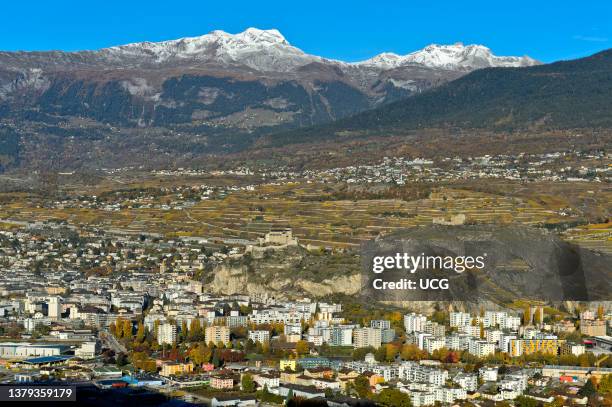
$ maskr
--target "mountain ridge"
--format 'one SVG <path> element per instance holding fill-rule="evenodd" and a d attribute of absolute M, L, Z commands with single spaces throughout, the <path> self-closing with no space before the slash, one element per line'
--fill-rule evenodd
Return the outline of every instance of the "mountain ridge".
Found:
<path fill-rule="evenodd" d="M 384 52 L 362 61 L 348 62 L 309 54 L 290 44 L 284 36 L 276 29 L 263 30 L 255 28 L 249 28 L 237 34 L 231 34 L 221 30 L 215 30 L 205 35 L 155 42 L 145 41 L 107 47 L 95 50 L 70 51 L 18 51 L 12 52 L 0 51 L 0 57 L 18 54 L 35 57 L 41 57 L 47 54 L 57 57 L 61 55 L 74 57 L 71 63 L 86 62 L 86 58 L 93 58 L 96 63 L 134 63 L 128 58 L 140 58 L 149 63 L 162 63 L 193 59 L 206 62 L 243 63 L 251 68 L 266 71 L 293 69 L 314 62 L 335 64 L 346 69 L 353 67 L 375 68 L 381 70 L 393 69 L 406 65 L 420 65 L 432 68 L 469 70 L 497 66 L 529 66 L 541 63 L 530 57 L 496 56 L 488 47 L 473 44 L 465 46 L 461 43 L 450 45 L 431 44 L 422 49 L 403 55 L 388 52 Z M 268 66 L 248 59 L 249 54 L 265 54 L 270 53 L 277 57 L 292 58 L 287 65 L 278 65 L 273 62 Z"/>
<path fill-rule="evenodd" d="M 612 95 L 612 48 L 584 58 L 522 68 L 510 68 L 502 67 L 477 70 L 443 85 L 402 100 L 321 126 L 296 130 L 286 134 L 275 134 L 271 138 L 275 144 L 296 143 L 324 138 L 332 138 L 348 132 L 365 133 L 387 133 L 399 130 L 415 130 L 428 128 L 508 130 L 594 128 L 612 128 L 612 112 L 610 95 Z"/>

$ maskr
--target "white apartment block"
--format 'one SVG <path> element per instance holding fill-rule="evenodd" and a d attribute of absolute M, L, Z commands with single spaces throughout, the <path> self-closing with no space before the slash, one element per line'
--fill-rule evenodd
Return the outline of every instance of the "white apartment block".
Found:
<path fill-rule="evenodd" d="M 284 334 L 287 335 L 301 335 L 302 331 L 302 327 L 301 323 L 289 323 L 284 325 Z"/>
<path fill-rule="evenodd" d="M 503 334 L 503 332 L 499 330 L 486 330 L 485 334 L 485 338 L 487 342 L 495 344 L 497 344 Z"/>
<path fill-rule="evenodd" d="M 476 374 L 473 374 L 461 372 L 456 375 L 453 379 L 454 382 L 458 384 L 462 388 L 467 391 L 476 391 L 478 387 L 478 379 Z"/>
<path fill-rule="evenodd" d="M 54 319 L 56 320 L 61 318 L 62 309 L 62 305 L 60 301 L 60 297 L 54 296 L 49 298 L 48 303 L 48 316 L 50 319 Z"/>
<path fill-rule="evenodd" d="M 468 326 L 463 326 L 459 327 L 459 332 L 467 334 L 473 337 L 480 338 L 480 326 L 474 326 L 470 325 Z"/>
<path fill-rule="evenodd" d="M 373 320 L 371 321 L 370 322 L 370 327 L 373 328 L 381 329 L 382 330 L 391 328 L 391 324 L 389 320 Z"/>
<path fill-rule="evenodd" d="M 468 348 L 468 352 L 478 357 L 484 357 L 495 353 L 495 345 L 484 340 L 473 340 L 469 342 Z"/>
<path fill-rule="evenodd" d="M 165 344 L 172 344 L 177 341 L 177 325 L 168 323 L 164 323 L 159 325 L 157 335 L 158 344 L 162 345 Z"/>
<path fill-rule="evenodd" d="M 424 341 L 424 350 L 431 354 L 435 351 L 444 348 L 446 344 L 444 338 L 426 337 Z"/>
<path fill-rule="evenodd" d="M 420 314 L 411 313 L 404 315 L 404 325 L 406 333 L 420 332 L 424 332 L 427 319 L 426 317 Z"/>
<path fill-rule="evenodd" d="M 501 320 L 499 324 L 500 329 L 505 330 L 517 331 L 521 325 L 521 318 L 517 316 L 507 316 L 507 317 Z"/>
<path fill-rule="evenodd" d="M 446 336 L 445 341 L 445 347 L 450 350 L 457 350 L 461 351 L 463 350 L 467 350 L 469 342 L 472 338 L 472 336 L 465 334 L 454 334 L 452 335 Z"/>
<path fill-rule="evenodd" d="M 498 379 L 498 368 L 496 367 L 483 367 L 479 369 L 479 375 L 482 380 L 486 382 L 496 382 Z"/>
<path fill-rule="evenodd" d="M 472 316 L 468 313 L 462 312 L 450 312 L 450 326 L 453 327 L 467 326 L 471 325 Z"/>
<path fill-rule="evenodd" d="M 269 342 L 270 338 L 270 332 L 266 330 L 252 330 L 254 331 L 249 331 L 248 338 L 254 342 L 258 342 L 262 343 Z"/>
<path fill-rule="evenodd" d="M 334 326 L 331 330 L 330 344 L 334 346 L 351 346 L 353 338 L 353 326 Z"/>
<path fill-rule="evenodd" d="M 511 347 L 510 345 L 512 340 L 516 340 L 518 337 L 516 333 L 512 333 L 514 334 L 503 334 L 501 335 L 498 343 L 499 343 L 499 347 L 501 351 L 506 353 L 510 353 Z"/>
<path fill-rule="evenodd" d="M 448 371 L 419 365 L 413 362 L 404 362 L 399 367 L 398 375 L 400 379 L 412 382 L 434 384 L 432 385 L 442 386 L 448 378 Z"/>

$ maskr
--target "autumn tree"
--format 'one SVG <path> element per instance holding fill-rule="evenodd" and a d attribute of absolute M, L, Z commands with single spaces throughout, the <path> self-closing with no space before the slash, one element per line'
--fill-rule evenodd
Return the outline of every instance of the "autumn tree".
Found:
<path fill-rule="evenodd" d="M 426 352 L 420 349 L 414 344 L 404 344 L 401 349 L 400 355 L 403 360 L 420 360 L 426 358 L 427 356 Z"/>
<path fill-rule="evenodd" d="M 542 323 L 542 315 L 541 308 L 537 308 L 535 313 L 534 316 L 534 324 L 538 325 Z"/>
<path fill-rule="evenodd" d="M 194 318 L 191 322 L 189 328 L 188 340 L 192 342 L 199 341 L 203 339 L 202 332 L 203 334 L 202 329 L 200 321 L 198 318 Z"/>
<path fill-rule="evenodd" d="M 605 313 L 603 305 L 600 304 L 597 309 L 597 319 L 602 320 L 604 319 L 604 315 Z"/>
<path fill-rule="evenodd" d="M 524 309 L 523 316 L 523 325 L 529 325 L 531 322 L 531 309 L 529 305 L 526 305 Z"/>
<path fill-rule="evenodd" d="M 109 326 L 109 331 L 112 335 L 117 336 L 117 331 L 115 322 L 111 322 L 111 324 Z"/>
<path fill-rule="evenodd" d="M 123 331 L 122 337 L 124 338 L 131 339 L 132 337 L 132 325 L 131 321 L 127 320 L 124 320 L 123 323 L 123 327 L 122 331 Z"/>
<path fill-rule="evenodd" d="M 212 355 L 212 351 L 205 343 L 201 342 L 192 348 L 189 352 L 189 356 L 190 360 L 194 362 L 197 365 L 201 365 L 210 361 Z"/>
<path fill-rule="evenodd" d="M 115 337 L 120 338 L 123 336 L 123 325 L 124 321 L 122 317 L 118 317 L 115 322 L 115 330 L 113 333 L 111 330 L 111 332 Z"/>
<path fill-rule="evenodd" d="M 143 323 L 141 322 L 143 321 L 139 321 L 138 324 L 136 336 L 136 339 L 135 337 L 136 342 L 141 343 L 144 341 L 145 337 L 145 328 Z"/>
<path fill-rule="evenodd" d="M 385 361 L 388 362 L 392 362 L 396 357 L 398 353 L 398 349 L 395 345 L 391 344 L 387 344 L 383 347 L 385 347 Z"/>
<path fill-rule="evenodd" d="M 296 344 L 296 351 L 299 355 L 303 355 L 308 353 L 310 349 L 308 342 L 304 340 L 299 340 Z"/>

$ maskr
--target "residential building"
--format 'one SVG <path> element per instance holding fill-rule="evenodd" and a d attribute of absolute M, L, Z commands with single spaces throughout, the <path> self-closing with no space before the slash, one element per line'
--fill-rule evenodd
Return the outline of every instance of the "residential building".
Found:
<path fill-rule="evenodd" d="M 226 344 L 230 342 L 230 329 L 226 326 L 209 326 L 205 328 L 205 343 L 211 343 L 211 342 L 215 344 L 220 343 Z"/>
<path fill-rule="evenodd" d="M 427 323 L 427 319 L 424 315 L 412 313 L 404 315 L 404 325 L 406 333 L 420 332 L 424 332 L 425 328 L 425 324 Z"/>
<path fill-rule="evenodd" d="M 269 342 L 270 336 L 270 332 L 266 330 L 252 330 L 254 331 L 249 331 L 248 336 L 248 338 L 254 342 L 259 342 L 263 344 L 264 343 Z"/>
<path fill-rule="evenodd" d="M 375 328 L 367 328 L 358 328 L 353 330 L 354 340 L 353 346 L 356 348 L 362 348 L 371 346 L 375 348 L 379 348 L 382 342 L 381 333 L 381 329 Z"/>
<path fill-rule="evenodd" d="M 163 323 L 158 326 L 158 330 L 157 335 L 158 344 L 162 345 L 165 344 L 174 344 L 177 340 L 177 326 L 172 323 Z"/>

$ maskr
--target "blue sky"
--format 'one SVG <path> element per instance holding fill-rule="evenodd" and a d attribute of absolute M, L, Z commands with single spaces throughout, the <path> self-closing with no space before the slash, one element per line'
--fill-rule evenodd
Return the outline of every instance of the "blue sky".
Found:
<path fill-rule="evenodd" d="M 362 60 L 384 51 L 406 54 L 431 43 L 477 43 L 486 45 L 499 55 L 529 55 L 544 62 L 581 57 L 612 47 L 612 1 L 603 0 L 583 1 L 504 1 L 500 0 L 478 1 L 459 0 L 451 1 L 385 1 L 298 0 L 272 1 L 209 0 L 191 1 L 89 0 L 9 1 L 0 6 L 0 50 L 71 50 L 92 49 L 146 40 L 155 41 L 201 35 L 218 28 L 234 34 L 249 27 L 278 28 L 292 44 L 310 53 L 350 61 Z"/>

